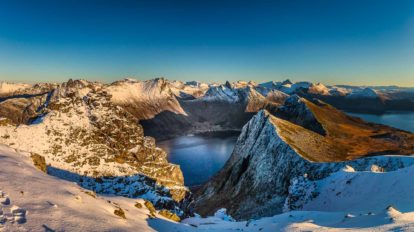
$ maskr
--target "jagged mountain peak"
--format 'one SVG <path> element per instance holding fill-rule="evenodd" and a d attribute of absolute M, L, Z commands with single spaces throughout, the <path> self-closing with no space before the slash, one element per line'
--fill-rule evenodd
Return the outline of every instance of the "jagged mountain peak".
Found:
<path fill-rule="evenodd" d="M 209 88 L 205 94 L 202 99 L 204 100 L 213 101 L 224 101 L 235 102 L 239 100 L 239 97 L 236 90 L 231 86 L 230 82 L 227 81 L 226 84 L 222 85 L 214 86 L 209 87 Z"/>
<path fill-rule="evenodd" d="M 232 84 L 228 81 L 226 81 L 224 85 L 226 88 L 233 89 L 233 88 Z"/>
<path fill-rule="evenodd" d="M 70 79 L 66 82 L 64 82 L 58 85 L 54 88 L 51 91 L 51 98 L 67 97 L 76 96 L 81 98 L 85 96 L 91 91 L 96 91 L 100 89 L 104 86 L 102 83 L 98 82 L 91 82 L 86 80 L 78 79 L 76 80 Z"/>
<path fill-rule="evenodd" d="M 283 81 L 282 80 L 281 85 L 292 85 L 293 83 L 289 80 L 291 79 L 287 79 Z"/>
<path fill-rule="evenodd" d="M 366 170 L 371 170 L 373 164 L 383 167 L 388 171 L 394 170 L 414 163 L 412 158 L 408 163 L 404 160 L 410 157 L 371 157 L 372 151 L 384 149 L 376 143 L 386 143 L 386 140 L 373 141 L 365 142 L 370 136 L 355 138 L 347 137 L 346 133 L 333 135 L 321 135 L 289 121 L 280 118 L 265 110 L 261 110 L 244 126 L 235 146 L 233 153 L 223 169 L 207 183 L 196 193 L 198 197 L 195 206 L 202 215 L 214 213 L 219 207 L 226 207 L 230 215 L 238 219 L 254 218 L 273 215 L 281 212 L 285 209 L 298 209 L 307 201 L 300 198 L 310 199 L 318 194 L 313 186 L 306 183 L 301 187 L 308 189 L 304 192 L 289 189 L 295 189 L 297 179 L 316 180 L 324 178 L 335 172 L 340 171 L 348 165 L 357 171 Z M 341 139 L 357 141 L 372 150 L 366 154 L 362 149 L 358 156 L 349 156 L 350 151 L 354 152 L 351 144 L 347 144 Z M 293 96 L 290 100 L 293 104 L 314 104 L 306 100 Z M 408 134 L 399 134 L 400 139 L 405 139 L 409 144 L 413 137 L 407 139 Z M 319 107 L 329 107 L 329 105 L 313 105 L 308 108 Z M 376 128 L 372 128 L 372 133 L 377 133 Z M 346 123 L 334 121 L 331 123 Z M 312 109 L 318 115 L 317 110 Z"/>
<path fill-rule="evenodd" d="M 258 86 L 256 85 L 258 84 L 253 81 L 248 81 L 238 80 L 240 81 L 236 81 L 232 83 L 232 87 L 235 88 L 244 88 L 248 86 L 253 87 Z"/>
<path fill-rule="evenodd" d="M 119 193 L 132 197 L 151 191 L 155 191 L 156 185 L 163 186 L 171 189 L 162 194 L 172 195 L 173 199 L 178 201 L 182 200 L 187 190 L 183 185 L 183 177 L 179 167 L 168 163 L 165 152 L 156 146 L 153 138 L 145 137 L 141 125 L 137 124 L 137 119 L 122 108 L 111 102 L 111 96 L 105 91 L 100 90 L 89 92 L 84 96 L 69 94 L 63 94 L 51 99 L 44 110 L 44 114 L 31 125 L 17 127 L 6 125 L 0 127 L 0 133 L 9 135 L 0 138 L 0 142 L 21 150 L 44 156 L 54 175 L 64 175 L 68 172 L 74 177 L 73 181 L 79 181 L 84 187 L 91 188 L 95 191 L 113 194 L 118 193 L 111 177 L 118 178 L 126 187 Z M 96 178 L 101 178 L 110 183 L 100 184 Z M 75 176 L 85 176 L 84 180 L 77 178 Z M 61 86 L 68 87 L 68 83 Z"/>

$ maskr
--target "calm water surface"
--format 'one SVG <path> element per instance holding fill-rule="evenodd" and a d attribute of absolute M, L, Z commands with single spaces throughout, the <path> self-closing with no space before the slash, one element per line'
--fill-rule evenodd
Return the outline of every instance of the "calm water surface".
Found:
<path fill-rule="evenodd" d="M 185 184 L 188 186 L 192 186 L 204 183 L 212 176 L 222 168 L 232 153 L 238 135 L 234 133 L 221 133 L 207 136 L 205 135 L 183 136 L 169 140 L 157 142 L 157 145 L 165 150 L 168 154 L 168 160 L 173 163 L 180 165 L 181 169 L 183 172 L 185 180 Z"/>
<path fill-rule="evenodd" d="M 414 112 L 389 112 L 391 113 L 387 113 L 380 115 L 367 114 L 347 113 L 350 115 L 359 117 L 367 121 L 377 123 L 388 125 L 397 128 L 412 132 L 414 133 Z"/>

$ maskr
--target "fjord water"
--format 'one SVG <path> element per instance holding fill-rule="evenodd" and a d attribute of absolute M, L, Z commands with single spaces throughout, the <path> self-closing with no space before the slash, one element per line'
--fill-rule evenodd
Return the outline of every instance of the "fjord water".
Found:
<path fill-rule="evenodd" d="M 183 136 L 168 140 L 158 142 L 157 145 L 165 150 L 168 154 L 168 158 L 169 162 L 180 165 L 185 181 L 185 185 L 190 186 L 198 185 L 205 182 L 222 168 L 232 152 L 239 133 L 217 133 L 206 135 L 199 135 Z"/>
<path fill-rule="evenodd" d="M 379 115 L 371 114 L 349 113 L 348 112 L 349 115 L 359 117 L 366 121 L 376 123 L 382 124 L 390 126 L 404 130 L 409 131 L 414 133 L 414 112 L 390 112 L 383 114 Z"/>

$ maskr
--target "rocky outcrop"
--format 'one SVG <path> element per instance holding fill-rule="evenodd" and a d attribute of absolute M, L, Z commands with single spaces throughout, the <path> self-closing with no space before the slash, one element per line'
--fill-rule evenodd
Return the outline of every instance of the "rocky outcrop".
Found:
<path fill-rule="evenodd" d="M 33 165 L 40 170 L 45 173 L 47 173 L 47 168 L 46 161 L 44 157 L 38 154 L 34 153 L 33 152 L 30 156 L 33 162 Z"/>
<path fill-rule="evenodd" d="M 355 161 L 323 163 L 311 161 L 301 155 L 302 151 L 293 148 L 290 141 L 285 138 L 282 131 L 286 124 L 295 125 L 287 121 L 277 118 L 265 111 L 260 111 L 243 127 L 243 131 L 239 137 L 232 155 L 222 170 L 207 183 L 196 193 L 197 199 L 194 203 L 195 212 L 205 215 L 211 215 L 220 208 L 227 208 L 230 215 L 237 219 L 248 219 L 274 215 L 282 212 L 285 207 L 289 208 L 293 198 L 289 198 L 289 189 L 294 179 L 305 176 L 311 180 L 321 179 L 349 164 L 357 170 L 368 170 L 374 164 L 389 171 L 409 165 L 402 157 L 393 158 L 389 157 L 369 157 Z"/>
<path fill-rule="evenodd" d="M 183 200 L 187 192 L 183 184 L 184 180 L 179 166 L 168 163 L 165 152 L 157 147 L 153 138 L 144 136 L 143 130 L 134 116 L 121 107 L 114 105 L 111 100 L 111 96 L 103 89 L 102 85 L 84 81 L 74 81 L 70 80 L 53 89 L 47 101 L 43 104 L 42 113 L 29 125 L 13 125 L 5 123 L 0 126 L 0 142 L 8 145 L 14 148 L 38 154 L 44 157 L 49 167 L 48 172 L 53 175 L 72 180 L 87 188 L 98 192 L 121 195 L 131 197 L 138 197 L 146 194 L 157 206 L 169 204 L 169 209 L 175 209 L 179 202 Z"/>

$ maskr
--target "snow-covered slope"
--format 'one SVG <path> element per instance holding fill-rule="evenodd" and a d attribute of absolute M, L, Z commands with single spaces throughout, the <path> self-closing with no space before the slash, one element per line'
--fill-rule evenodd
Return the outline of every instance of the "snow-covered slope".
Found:
<path fill-rule="evenodd" d="M 283 115 L 283 119 L 276 117 L 265 111 L 261 111 L 245 125 L 239 137 L 232 154 L 222 170 L 199 190 L 195 206 L 195 210 L 203 215 L 208 215 L 222 207 L 228 208 L 228 212 L 237 219 L 257 218 L 281 213 L 288 198 L 288 189 L 294 179 L 306 174 L 311 179 L 320 179 L 349 165 L 360 171 L 369 170 L 375 165 L 387 171 L 393 170 L 413 164 L 414 159 L 405 157 L 372 157 L 370 156 L 390 153 L 397 154 L 397 149 L 388 149 L 387 147 L 402 148 L 401 154 L 413 154 L 414 150 L 411 145 L 414 138 L 412 134 L 379 125 L 368 124 L 356 119 L 351 118 L 321 102 L 312 103 L 304 99 L 292 95 L 275 115 Z M 295 209 L 297 202 L 297 198 L 291 198 L 289 209 Z M 401 139 L 389 139 L 390 133 Z M 393 141 L 400 141 L 398 146 Z M 361 157 L 366 157 L 361 159 L 353 160 Z"/>
<path fill-rule="evenodd" d="M 144 82 L 128 79 L 108 85 L 80 80 L 54 85 L 43 84 L 17 90 L 4 96 L 0 103 L 0 112 L 6 119 L 0 118 L 0 142 L 24 152 L 17 153 L 0 145 L 0 231 L 30 230 L 103 231 L 228 231 L 241 230 L 245 231 L 362 230 L 413 230 L 413 206 L 411 202 L 413 189 L 409 179 L 413 174 L 413 157 L 391 156 L 360 157 L 385 154 L 411 154 L 414 135 L 384 126 L 366 123 L 361 120 L 349 117 L 323 102 L 315 100 L 309 101 L 293 94 L 289 96 L 281 90 L 293 89 L 325 97 L 334 95 L 331 87 L 305 82 L 293 84 L 289 82 L 274 82 L 263 85 L 247 82 L 209 86 L 196 82 L 170 82 L 160 79 Z M 165 208 L 178 214 L 183 213 L 177 201 L 185 199 L 187 193 L 179 167 L 168 163 L 165 152 L 156 147 L 154 139 L 145 137 L 137 117 L 152 117 L 167 112 L 165 123 L 180 130 L 181 123 L 190 123 L 198 131 L 240 128 L 238 123 L 228 124 L 241 118 L 247 121 L 256 111 L 260 111 L 243 129 L 231 158 L 222 171 L 199 191 L 195 210 L 203 215 L 216 215 L 208 218 L 192 217 L 180 224 L 163 219 L 148 219 L 149 211 L 145 208 L 138 209 L 134 206 L 137 201 L 143 203 L 142 198 L 152 201 L 158 209 Z M 44 157 L 49 176 L 33 168 L 29 156 Z M 17 125 L 12 120 L 25 110 L 31 110 L 23 124 Z M 171 114 L 185 121 L 171 120 Z M 250 220 L 236 222 L 231 217 Z M 341 90 L 337 97 L 350 94 Z"/>
<path fill-rule="evenodd" d="M 306 211 L 293 211 L 270 217 L 253 220 L 235 222 L 221 210 L 212 217 L 205 218 L 195 217 L 186 219 L 181 223 L 174 222 L 164 217 L 160 211 L 153 212 L 154 218 L 142 199 L 135 199 L 113 196 L 96 194 L 81 188 L 75 184 L 46 174 L 33 167 L 28 153 L 16 153 L 13 149 L 0 145 L 0 224 L 0 231 L 155 231 L 180 231 L 184 232 L 213 231 L 305 231 L 412 231 L 414 227 L 414 220 L 413 205 L 411 200 L 413 191 L 411 177 L 414 173 L 414 168 L 411 167 L 392 172 L 381 173 L 365 172 L 350 172 L 340 171 L 323 180 L 316 183 L 317 189 L 321 192 L 313 201 L 305 205 Z M 391 203 L 395 207 L 384 207 L 384 204 Z M 380 190 L 369 186 L 382 186 Z M 325 204 L 318 199 L 326 199 Z M 367 195 L 359 194 L 361 190 Z"/>
<path fill-rule="evenodd" d="M 144 136 L 142 127 L 137 123 L 137 119 L 120 107 L 110 102 L 111 96 L 99 88 L 91 90 L 86 94 L 84 83 L 76 81 L 61 84 L 53 93 L 42 110 L 42 115 L 37 118 L 29 125 L 12 125 L 8 123 L 2 123 L 0 127 L 0 142 L 17 149 L 44 156 L 51 167 L 51 174 L 76 181 L 81 185 L 94 191 L 135 197 L 148 194 L 148 198 L 156 204 L 162 205 L 169 201 L 170 206 L 174 206 L 173 199 L 178 202 L 183 199 L 188 190 L 182 185 L 184 181 L 180 167 L 168 163 L 165 152 L 161 149 L 156 147 L 154 138 Z M 168 197 L 172 195 L 172 199 Z"/>
<path fill-rule="evenodd" d="M 186 115 L 184 111 L 177 100 L 175 95 L 171 88 L 170 83 L 162 78 L 157 78 L 157 79 L 146 81 L 139 81 L 132 79 L 127 79 L 115 82 L 105 88 L 105 89 L 111 96 L 111 101 L 115 104 L 121 106 L 131 113 L 139 119 L 148 119 L 153 117 L 159 113 L 165 111 L 169 111 L 178 114 Z"/>
<path fill-rule="evenodd" d="M 238 141 L 234 153 L 220 174 L 207 184 L 196 205 L 196 211 L 203 213 L 210 207 L 217 207 L 207 214 L 212 215 L 215 210 L 226 206 L 232 216 L 250 218 L 256 214 L 270 216 L 276 214 L 277 209 L 286 213 L 266 218 L 237 222 L 225 221 L 216 217 L 186 219 L 185 222 L 197 225 L 205 225 L 211 223 L 210 228 L 215 229 L 224 226 L 228 228 L 237 228 L 249 231 L 348 231 L 391 231 L 395 230 L 412 231 L 414 224 L 414 204 L 410 201 L 414 197 L 413 186 L 410 180 L 414 170 L 414 157 L 388 156 L 369 157 L 347 162 L 323 163 L 315 163 L 306 161 L 291 149 L 278 134 L 274 122 L 264 120 L 265 112 L 260 112 L 245 128 Z"/>
<path fill-rule="evenodd" d="M 374 166 L 371 170 L 365 171 L 356 171 L 351 169 L 339 171 L 322 180 L 316 181 L 309 181 L 309 184 L 315 184 L 315 190 L 318 191 L 318 196 L 303 205 L 300 209 L 308 211 L 327 211 L 332 212 L 336 211 L 343 212 L 349 211 L 350 212 L 361 211 L 370 212 L 379 212 L 391 205 L 402 212 L 407 212 L 414 211 L 414 203 L 412 199 L 414 196 L 414 186 L 409 176 L 414 176 L 414 167 L 412 166 L 394 171 L 388 172 Z M 406 157 L 410 162 L 413 157 Z M 384 159 L 389 158 L 385 155 Z"/>
<path fill-rule="evenodd" d="M 201 100 L 206 101 L 219 101 L 234 102 L 238 102 L 239 100 L 239 95 L 237 89 L 233 88 L 231 84 L 228 81 L 225 85 L 213 86 L 209 88 Z"/>
<path fill-rule="evenodd" d="M 224 85 L 213 86 L 209 88 L 209 89 L 203 97 L 198 99 L 199 101 L 214 102 L 226 102 L 245 105 L 246 109 L 245 112 L 256 112 L 262 109 L 266 108 L 267 105 L 272 104 L 279 105 L 283 103 L 288 96 L 282 92 L 275 90 L 271 90 L 263 88 L 252 82 L 243 82 L 239 81 L 232 84 L 228 82 Z"/>
<path fill-rule="evenodd" d="M 152 220 L 151 212 L 145 205 L 143 199 L 136 199 L 107 195 L 100 195 L 82 188 L 72 182 L 63 180 L 46 174 L 35 168 L 32 164 L 29 153 L 18 153 L 6 146 L 0 144 L 0 231 L 156 231 L 155 226 L 160 231 L 180 230 L 185 231 L 188 226 L 174 222 L 162 216 L 159 211 L 152 214 L 158 218 Z"/>

